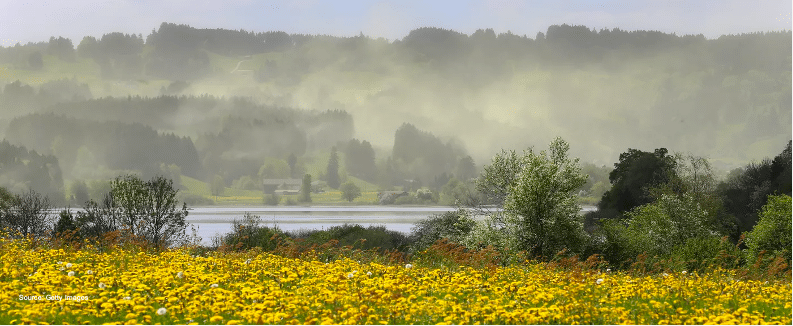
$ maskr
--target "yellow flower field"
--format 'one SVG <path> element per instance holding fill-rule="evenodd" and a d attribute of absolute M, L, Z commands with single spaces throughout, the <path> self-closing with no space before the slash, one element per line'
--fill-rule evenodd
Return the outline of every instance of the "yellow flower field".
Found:
<path fill-rule="evenodd" d="M 32 250 L 22 241 L 0 241 L 0 323 L 151 324 L 524 324 L 729 324 L 791 323 L 791 284 L 786 281 L 763 282 L 736 280 L 728 270 L 707 274 L 681 273 L 634 278 L 624 274 L 598 271 L 576 272 L 553 269 L 538 263 L 491 269 L 462 268 L 456 271 L 409 266 L 388 266 L 375 263 L 363 264 L 347 259 L 328 263 L 285 258 L 265 253 L 213 254 L 209 257 L 195 257 L 183 250 L 174 250 L 155 255 L 117 248 L 105 253 L 93 248 L 72 251 L 40 249 Z"/>

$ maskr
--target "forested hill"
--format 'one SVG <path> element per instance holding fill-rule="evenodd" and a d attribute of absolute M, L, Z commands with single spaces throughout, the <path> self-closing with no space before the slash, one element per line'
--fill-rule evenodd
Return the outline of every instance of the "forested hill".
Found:
<path fill-rule="evenodd" d="M 366 140 L 386 153 L 393 145 L 395 131 L 405 122 L 445 139 L 458 138 L 478 162 L 486 161 L 500 148 L 523 148 L 544 144 L 557 135 L 571 141 L 571 154 L 599 164 L 610 165 L 625 148 L 649 149 L 664 147 L 673 151 L 690 152 L 711 158 L 716 166 L 730 168 L 773 155 L 786 143 L 791 133 L 791 31 L 727 35 L 712 40 L 699 35 L 677 35 L 654 31 L 594 30 L 583 26 L 555 25 L 531 37 L 482 29 L 470 35 L 440 28 L 418 28 L 399 40 L 374 39 L 363 35 L 349 37 L 209 29 L 164 23 L 147 35 L 104 34 L 100 37 L 88 36 L 78 41 L 55 36 L 47 42 L 0 48 L 0 82 L 8 84 L 20 79 L 17 90 L 28 84 L 46 91 L 46 96 L 32 102 L 5 94 L 7 104 L 28 112 L 74 100 L 107 97 L 182 95 L 244 96 L 273 107 L 289 107 L 320 111 L 335 110 L 348 112 L 355 125 L 353 137 Z M 207 129 L 192 117 L 196 124 L 189 132 L 162 125 L 166 131 L 193 137 Z M 0 113 L 0 132 L 20 110 Z M 63 78 L 71 79 L 76 86 L 63 86 Z M 140 121 L 150 126 L 171 121 Z M 102 100 L 85 105 L 101 106 Z"/>

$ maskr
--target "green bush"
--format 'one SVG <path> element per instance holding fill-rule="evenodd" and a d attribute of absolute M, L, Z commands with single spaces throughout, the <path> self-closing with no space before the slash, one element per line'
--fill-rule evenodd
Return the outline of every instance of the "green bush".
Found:
<path fill-rule="evenodd" d="M 281 197 L 274 193 L 273 194 L 265 195 L 263 197 L 263 204 L 266 205 L 277 206 L 280 202 L 280 198 Z"/>
<path fill-rule="evenodd" d="M 306 242 L 319 245 L 326 243 L 331 240 L 337 240 L 339 246 L 350 246 L 356 249 L 369 250 L 369 249 L 378 248 L 382 250 L 396 250 L 405 251 L 408 244 L 408 237 L 400 232 L 388 230 L 383 226 L 372 226 L 366 227 L 356 224 L 343 224 L 345 225 L 331 227 L 326 230 L 321 230 L 299 231 L 289 233 L 290 237 L 297 239 L 305 239 Z"/>
<path fill-rule="evenodd" d="M 676 247 L 672 253 L 672 260 L 680 263 L 687 271 L 705 271 L 716 267 L 729 268 L 735 268 L 740 264 L 742 256 L 740 250 L 725 237 L 711 236 L 701 236 L 699 237 L 689 238 L 685 243 Z"/>
<path fill-rule="evenodd" d="M 791 258 L 791 197 L 786 195 L 781 195 L 777 196 L 769 196 L 766 205 L 762 207 L 759 217 L 759 221 L 752 231 L 745 233 L 748 259 L 751 262 L 755 261 L 763 251 L 773 256 L 785 258 L 790 266 Z"/>
<path fill-rule="evenodd" d="M 471 231 L 475 224 L 475 222 L 466 210 L 458 209 L 460 210 L 433 215 L 414 224 L 410 237 L 411 243 L 411 251 L 416 252 L 429 247 L 438 241 L 445 238 L 457 244 Z"/>
<path fill-rule="evenodd" d="M 612 263 L 621 263 L 626 259 L 630 259 L 645 253 L 651 257 L 656 257 L 668 258 L 677 245 L 685 244 L 689 239 L 715 234 L 708 222 L 710 218 L 707 211 L 701 209 L 699 204 L 694 197 L 688 194 L 678 195 L 663 195 L 653 203 L 640 206 L 629 212 L 626 219 L 622 221 L 610 221 L 604 224 L 606 240 L 604 256 Z"/>
<path fill-rule="evenodd" d="M 269 227 L 261 226 L 261 217 L 246 212 L 241 220 L 234 219 L 232 223 L 232 232 L 223 236 L 219 239 L 221 245 L 238 250 L 246 250 L 257 247 L 267 251 L 272 251 L 277 247 L 279 239 L 283 237 L 284 233 L 277 227 Z"/>

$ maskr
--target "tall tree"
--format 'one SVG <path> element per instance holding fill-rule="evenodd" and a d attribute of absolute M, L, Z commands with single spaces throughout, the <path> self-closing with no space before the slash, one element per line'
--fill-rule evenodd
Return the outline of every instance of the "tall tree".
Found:
<path fill-rule="evenodd" d="M 220 176 L 215 174 L 210 183 L 210 191 L 213 196 L 222 196 L 225 188 L 225 184 L 224 179 Z"/>
<path fill-rule="evenodd" d="M 290 177 L 294 178 L 295 176 L 295 171 L 297 162 L 297 158 L 294 153 L 290 153 L 290 154 L 287 160 L 287 163 L 290 169 Z"/>
<path fill-rule="evenodd" d="M 326 176 L 328 186 L 334 189 L 338 189 L 340 185 L 339 168 L 337 149 L 334 145 L 332 148 L 330 156 L 327 167 Z"/>
<path fill-rule="evenodd" d="M 630 149 L 620 155 L 619 162 L 614 164 L 615 168 L 609 175 L 609 179 L 612 185 L 611 189 L 605 193 L 598 205 L 599 211 L 610 211 L 620 213 L 624 213 L 638 206 L 652 202 L 652 197 L 648 191 L 651 188 L 667 183 L 674 174 L 675 161 L 674 157 L 667 155 L 666 148 L 660 148 L 652 152 L 646 152 L 634 149 Z"/>
<path fill-rule="evenodd" d="M 148 181 L 144 181 L 134 175 L 127 175 L 116 178 L 112 183 L 110 195 L 112 199 L 110 206 L 115 208 L 117 215 L 117 221 L 119 226 L 159 247 L 166 247 L 185 239 L 187 208 L 185 202 L 179 207 L 176 198 L 178 190 L 174 188 L 171 180 L 161 176 L 157 176 Z"/>
<path fill-rule="evenodd" d="M 301 196 L 300 200 L 303 202 L 308 203 L 312 201 L 311 198 L 311 175 L 309 174 L 305 174 L 303 178 L 301 190 Z"/>
<path fill-rule="evenodd" d="M 568 158 L 569 145 L 559 137 L 550 143 L 549 151 L 535 152 L 531 149 L 526 150 L 522 156 L 517 156 L 514 151 L 503 151 L 493 159 L 493 165 L 485 167 L 478 183 L 479 188 L 490 193 L 484 193 L 492 200 L 504 200 L 504 211 L 490 214 L 486 220 L 478 224 L 465 241 L 465 245 L 492 244 L 511 253 L 525 251 L 535 256 L 551 257 L 564 248 L 579 253 L 583 248 L 586 240 L 582 222 L 577 214 L 580 210 L 574 191 L 586 182 L 587 175 L 583 174 L 577 160 Z"/>
<path fill-rule="evenodd" d="M 476 167 L 473 158 L 469 155 L 466 156 L 459 159 L 456 170 L 456 176 L 459 180 L 466 181 L 476 177 Z"/>
<path fill-rule="evenodd" d="M 512 186 L 505 205 L 506 211 L 519 217 L 518 221 L 519 237 L 518 242 L 522 249 L 541 256 L 550 257 L 565 248 L 576 252 L 583 247 L 583 226 L 578 216 L 579 208 L 574 191 L 586 182 L 587 176 L 582 173 L 577 159 L 568 158 L 569 145 L 560 138 L 556 138 L 549 146 L 549 152 L 543 151 L 537 154 L 530 149 L 524 156 L 521 170 Z"/>

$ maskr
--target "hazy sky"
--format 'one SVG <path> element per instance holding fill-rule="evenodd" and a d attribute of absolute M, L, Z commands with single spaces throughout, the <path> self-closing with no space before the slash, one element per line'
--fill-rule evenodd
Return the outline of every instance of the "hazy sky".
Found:
<path fill-rule="evenodd" d="M 77 45 L 84 35 L 98 36 L 111 32 L 120 32 L 147 35 L 164 21 L 189 25 L 200 28 L 242 29 L 259 32 L 278 30 L 294 33 L 352 36 L 362 32 L 368 36 L 401 39 L 412 29 L 429 26 L 450 29 L 469 34 L 480 28 L 492 28 L 498 33 L 509 31 L 531 37 L 555 24 L 584 25 L 596 29 L 617 27 L 628 30 L 644 29 L 683 34 L 702 34 L 711 39 L 723 34 L 791 29 L 791 0 L 709 0 L 560 1 L 461 0 L 457 1 L 416 1 L 412 0 L 356 1 L 285 0 L 281 1 L 229 0 L 82 0 L 44 1 L 0 0 L 0 45 L 7 46 L 20 42 L 45 41 L 51 36 L 69 37 Z"/>

